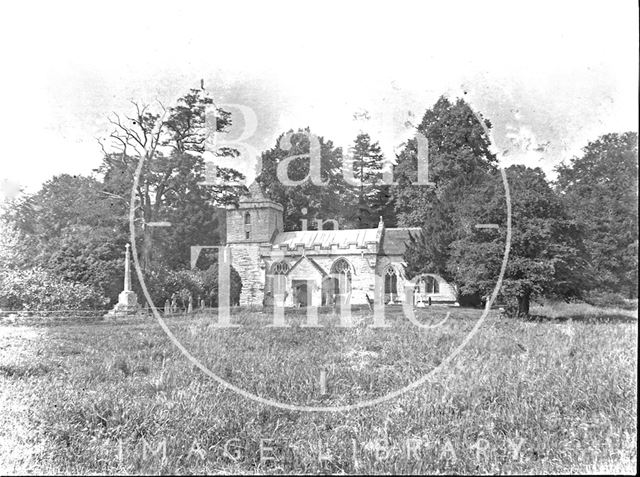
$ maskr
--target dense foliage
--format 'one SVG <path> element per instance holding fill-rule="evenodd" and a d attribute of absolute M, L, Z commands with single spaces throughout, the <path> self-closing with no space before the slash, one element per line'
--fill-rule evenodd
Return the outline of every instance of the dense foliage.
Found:
<path fill-rule="evenodd" d="M 348 200 L 350 207 L 349 225 L 353 228 L 376 228 L 381 217 L 387 227 L 395 226 L 396 220 L 393 208 L 393 199 L 391 195 L 391 185 L 383 184 L 383 171 L 386 163 L 379 144 L 373 141 L 367 133 L 361 133 L 356 138 L 350 152 L 349 162 L 344 165 L 351 168 L 354 181 L 360 185 L 353 184 L 349 189 Z"/>
<path fill-rule="evenodd" d="M 346 224 L 345 210 L 347 206 L 346 198 L 348 187 L 342 179 L 342 149 L 334 147 L 331 141 L 314 135 L 308 128 L 281 134 L 277 141 L 276 145 L 262 154 L 262 170 L 257 179 L 268 197 L 284 206 L 284 227 L 286 231 L 301 229 L 301 220 L 307 219 L 309 229 L 316 229 L 316 219 L 325 220 L 330 219 L 338 221 L 340 228 Z M 303 182 L 298 185 L 287 185 L 278 174 L 278 167 L 292 183 Z M 319 162 L 319 170 L 315 177 L 311 165 L 314 160 Z M 282 162 L 292 157 L 296 158 L 286 163 Z"/>
<path fill-rule="evenodd" d="M 81 283 L 68 281 L 50 272 L 37 268 L 26 270 L 0 270 L 0 309 L 7 310 L 47 311 L 64 310 L 92 310 L 104 308 L 108 304 L 109 300 L 92 287 Z"/>
<path fill-rule="evenodd" d="M 409 140 L 399 155 L 396 173 L 398 184 L 393 190 L 399 226 L 420 226 L 423 233 L 410 239 L 405 255 L 407 277 L 411 277 L 424 273 L 437 273 L 461 288 L 462 284 L 450 270 L 452 255 L 451 244 L 467 235 L 477 220 L 476 214 L 480 191 L 493 179 L 496 169 L 496 157 L 491 153 L 488 132 L 491 124 L 474 113 L 468 104 L 461 99 L 453 103 L 443 96 L 426 112 L 416 131 L 428 140 L 428 178 L 432 185 L 418 185 L 418 140 Z M 479 290 L 472 290 L 465 287 L 461 295 L 478 294 Z M 480 302 L 480 295 L 474 298 L 465 297 L 462 302 Z"/>
<path fill-rule="evenodd" d="M 571 214 L 585 230 L 586 259 L 590 267 L 592 287 L 603 291 L 620 293 L 629 298 L 637 298 L 638 283 L 638 137 L 636 133 L 627 132 L 623 134 L 608 134 L 586 145 L 584 155 L 558 167 L 557 189 Z"/>
<path fill-rule="evenodd" d="M 609 291 L 609 298 L 614 301 L 611 294 L 622 293 L 629 297 L 637 296 L 637 197 L 637 135 L 629 133 L 622 135 L 607 135 L 586 147 L 584 156 L 560 167 L 557 190 L 553 190 L 540 169 L 513 165 L 506 172 L 511 193 L 512 227 L 511 250 L 500 293 L 511 314 L 528 315 L 531 299 L 539 297 L 584 298 L 605 296 L 600 291 Z M 409 141 L 400 155 L 398 165 L 399 185 L 394 189 L 398 219 L 402 225 L 422 226 L 423 234 L 411 239 L 405 254 L 407 276 L 411 277 L 423 273 L 438 273 L 457 286 L 460 303 L 483 303 L 496 285 L 505 249 L 506 227 L 505 189 L 489 148 L 487 133 L 490 127 L 461 100 L 453 103 L 443 97 L 426 114 L 417 130 L 429 139 L 429 169 L 432 187 L 416 185 L 417 143 Z M 477 229 L 476 224 L 496 224 L 498 229 Z"/>
<path fill-rule="evenodd" d="M 195 305 L 202 298 L 209 307 L 217 304 L 217 269 L 214 261 L 190 271 L 190 246 L 222 244 L 225 237 L 224 206 L 236 203 L 244 188 L 228 184 L 242 177 L 233 169 L 217 168 L 218 181 L 205 187 L 205 155 L 237 157 L 238 151 L 228 148 L 207 147 L 207 127 L 224 134 L 231 124 L 231 114 L 215 106 L 205 90 L 191 90 L 170 107 L 157 109 L 135 105 L 133 117 L 117 116 L 111 119 L 114 130 L 104 148 L 104 160 L 93 177 L 59 175 L 46 182 L 40 191 L 3 204 L 0 234 L 0 270 L 3 274 L 2 296 L 4 307 L 102 307 L 105 297 L 113 304 L 121 290 L 125 243 L 130 242 L 129 213 L 133 189 L 136 245 L 150 294 L 158 308 L 173 297 L 185 308 L 191 295 Z M 262 153 L 262 169 L 257 179 L 269 197 L 284 206 L 284 230 L 299 230 L 304 219 L 309 229 L 316 229 L 316 220 L 334 219 L 341 228 L 376 227 L 381 215 L 386 225 L 422 227 L 422 234 L 413 236 L 407 245 L 405 274 L 410 278 L 423 273 L 437 273 L 456 286 L 461 304 L 481 304 L 496 285 L 505 248 L 506 220 L 505 190 L 489 136 L 491 124 L 464 101 L 441 97 L 424 115 L 416 131 L 417 137 L 406 142 L 398 155 L 394 173 L 395 186 L 381 184 L 387 163 L 377 142 L 367 134 L 359 134 L 346 155 L 328 139 L 315 136 L 308 128 L 282 134 L 272 148 Z M 511 192 L 513 235 L 501 296 L 514 314 L 528 314 L 530 301 L 537 297 L 583 298 L 595 302 L 624 303 L 624 299 L 637 297 L 638 211 L 637 133 L 607 134 L 584 147 L 584 154 L 557 168 L 558 180 L 551 185 L 540 169 L 512 166 L 506 172 Z M 419 183 L 419 146 L 428 142 L 428 185 Z M 242 284 L 236 270 L 232 271 L 231 302 L 237 304 Z M 134 174 L 140 161 L 144 161 L 138 185 L 134 189 Z M 497 224 L 498 229 L 477 229 L 475 224 Z M 212 107 L 216 113 L 213 127 L 207 116 Z M 152 222 L 170 222 L 170 227 L 152 227 Z M 345 166 L 352 182 L 364 180 L 364 186 L 345 180 Z M 294 185 L 283 184 L 282 171 Z M 317 171 L 311 165 L 310 157 L 318 159 Z M 142 298 L 136 278 L 133 286 Z"/>
<path fill-rule="evenodd" d="M 178 306 L 182 309 L 187 309 L 191 296 L 195 307 L 200 306 L 200 300 L 204 300 L 205 307 L 218 307 L 218 267 L 215 263 L 206 270 L 171 270 L 165 267 L 159 266 L 145 272 L 145 285 L 156 307 L 162 308 L 167 301 L 172 302 L 174 296 Z M 238 304 L 242 287 L 242 283 L 239 274 L 235 269 L 231 267 L 230 276 L 230 304 Z"/>
<path fill-rule="evenodd" d="M 560 199 L 552 190 L 540 169 L 531 169 L 524 166 L 511 166 L 506 171 L 510 190 L 512 231 L 509 256 L 501 287 L 501 299 L 507 302 L 509 314 L 528 315 L 532 298 L 547 296 L 570 298 L 580 296 L 585 275 L 582 253 L 582 234 L 575 221 L 570 217 Z M 501 175 L 497 173 L 473 198 L 469 205 L 469 216 L 476 218 L 478 222 L 497 224 L 499 229 L 480 229 L 472 227 L 450 245 L 450 257 L 446 265 L 449 276 L 459 287 L 461 293 L 466 295 L 475 294 L 485 297 L 494 291 L 499 275 L 506 245 L 506 201 Z"/>

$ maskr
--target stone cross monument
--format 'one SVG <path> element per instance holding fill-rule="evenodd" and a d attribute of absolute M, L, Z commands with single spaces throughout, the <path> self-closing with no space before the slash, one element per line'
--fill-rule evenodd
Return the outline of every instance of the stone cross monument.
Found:
<path fill-rule="evenodd" d="M 127 315 L 134 314 L 138 311 L 139 307 L 136 294 L 131 288 L 130 252 L 129 254 L 130 244 L 126 243 L 125 260 L 124 289 L 119 295 L 118 302 L 111 311 L 107 313 L 107 316 Z"/>

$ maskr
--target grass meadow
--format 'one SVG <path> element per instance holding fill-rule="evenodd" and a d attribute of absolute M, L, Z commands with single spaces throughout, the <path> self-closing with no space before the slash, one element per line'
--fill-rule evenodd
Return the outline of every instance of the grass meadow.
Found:
<path fill-rule="evenodd" d="M 452 312 L 443 325 L 425 330 L 413 325 L 396 309 L 387 314 L 389 328 L 372 328 L 370 311 L 353 311 L 354 328 L 341 328 L 332 313 L 320 313 L 321 328 L 304 328 L 302 311 L 287 311 L 288 328 L 267 327 L 272 317 L 260 310 L 235 310 L 231 319 L 242 327 L 223 329 L 214 327 L 215 317 L 206 315 L 169 317 L 165 323 L 195 359 L 226 381 L 256 395 L 286 403 L 309 406 L 345 405 L 380 397 L 440 368 L 425 384 L 390 401 L 370 407 L 340 412 L 306 412 L 280 409 L 252 401 L 218 384 L 187 359 L 153 318 L 109 320 L 27 318 L 0 322 L 0 473 L 275 473 L 610 473 L 634 473 L 637 459 L 637 312 L 578 305 L 548 305 L 532 309 L 539 318 L 527 321 L 504 318 L 493 311 L 451 363 L 446 360 L 478 322 L 481 310 L 431 307 L 417 311 L 420 323 L 436 323 Z"/>

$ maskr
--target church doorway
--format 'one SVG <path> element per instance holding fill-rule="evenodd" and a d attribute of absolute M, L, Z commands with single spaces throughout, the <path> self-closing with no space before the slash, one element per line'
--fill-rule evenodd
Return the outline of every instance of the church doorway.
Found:
<path fill-rule="evenodd" d="M 321 306 L 333 306 L 335 302 L 335 292 L 337 285 L 337 279 L 329 276 L 328 276 L 323 279 L 322 284 L 322 291 Z"/>
<path fill-rule="evenodd" d="M 293 280 L 292 284 L 293 294 L 293 302 L 294 306 L 301 307 L 307 307 L 309 302 L 309 290 L 308 285 L 306 280 Z"/>

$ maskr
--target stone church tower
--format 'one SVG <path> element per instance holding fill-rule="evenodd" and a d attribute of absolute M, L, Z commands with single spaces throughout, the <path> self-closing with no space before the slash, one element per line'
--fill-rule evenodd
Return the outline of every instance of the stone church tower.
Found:
<path fill-rule="evenodd" d="M 238 207 L 228 206 L 226 211 L 227 243 L 230 249 L 233 266 L 238 272 L 242 280 L 242 289 L 240 299 L 240 305 L 262 305 L 265 283 L 265 275 L 264 264 L 260 256 L 260 246 L 272 244 L 276 236 L 283 231 L 283 206 L 272 201 L 265 197 L 258 183 L 254 181 L 249 187 L 249 195 L 241 197 Z"/>

